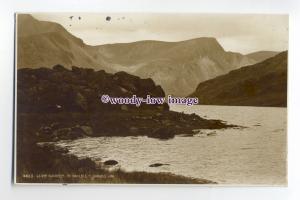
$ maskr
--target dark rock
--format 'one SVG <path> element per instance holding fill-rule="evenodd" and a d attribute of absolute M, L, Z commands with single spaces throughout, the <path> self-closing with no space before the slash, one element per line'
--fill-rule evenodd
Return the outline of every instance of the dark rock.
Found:
<path fill-rule="evenodd" d="M 156 86 L 152 91 L 151 90 L 152 96 L 160 97 L 164 97 L 165 96 L 165 92 L 164 91 L 160 85 Z"/>
<path fill-rule="evenodd" d="M 62 128 L 58 129 L 53 132 L 53 139 L 54 141 L 61 140 L 75 139 L 85 137 L 92 134 L 91 128 L 87 126 L 79 127 L 81 126 L 75 126 L 77 127 L 66 128 Z"/>
<path fill-rule="evenodd" d="M 59 139 L 69 139 L 69 137 L 71 132 L 71 128 L 60 128 L 62 129 L 58 129 L 53 132 L 53 137 Z"/>
<path fill-rule="evenodd" d="M 116 165 L 119 163 L 115 160 L 108 160 L 104 162 L 104 165 Z"/>
<path fill-rule="evenodd" d="M 79 67 L 73 66 L 71 68 L 72 72 L 79 74 L 80 74 L 81 70 Z"/>
<path fill-rule="evenodd" d="M 84 134 L 88 136 L 92 136 L 93 134 L 93 129 L 89 126 L 80 126 L 80 127 L 83 131 Z"/>
<path fill-rule="evenodd" d="M 185 134 L 181 135 L 181 137 L 193 137 L 195 135 L 191 134 Z"/>
<path fill-rule="evenodd" d="M 52 130 L 56 130 L 56 129 L 64 127 L 61 125 L 63 124 L 57 123 L 59 122 L 55 122 L 50 125 L 50 126 Z"/>
<path fill-rule="evenodd" d="M 122 72 L 122 71 L 114 74 L 113 79 L 117 81 L 117 83 L 127 90 L 132 92 L 135 93 L 138 91 L 138 82 L 140 78 L 136 76 L 127 74 L 126 72 Z"/>
<path fill-rule="evenodd" d="M 175 130 L 170 127 L 162 127 L 158 128 L 152 131 L 152 132 L 149 136 L 149 137 L 163 139 L 167 139 L 174 138 L 175 134 Z"/>
<path fill-rule="evenodd" d="M 201 133 L 201 130 L 199 129 L 193 129 L 192 132 L 196 134 L 199 133 Z"/>
<path fill-rule="evenodd" d="M 86 136 L 85 135 L 85 133 L 83 129 L 79 126 L 75 127 L 72 127 L 71 130 L 70 134 L 69 132 L 70 139 L 74 139 L 82 137 Z"/>
<path fill-rule="evenodd" d="M 47 126 L 43 126 L 39 129 L 38 134 L 39 135 L 47 134 L 46 135 L 52 134 L 52 130 L 51 127 Z"/>
<path fill-rule="evenodd" d="M 59 64 L 58 64 L 54 66 L 53 65 L 53 70 L 58 71 L 70 71 L 67 69 L 63 66 Z"/>
<path fill-rule="evenodd" d="M 148 166 L 151 167 L 159 167 L 165 165 L 170 165 L 168 164 L 159 163 L 155 163 Z"/>
<path fill-rule="evenodd" d="M 207 136 L 216 136 L 217 135 L 216 131 L 215 131 L 208 133 Z"/>
<path fill-rule="evenodd" d="M 69 152 L 69 150 L 67 148 L 63 147 L 54 146 L 54 150 L 58 153 L 65 154 Z"/>
<path fill-rule="evenodd" d="M 18 83 L 17 87 L 18 97 L 18 112 L 36 113 L 47 112 L 47 113 L 68 112 L 80 112 L 84 111 L 101 112 L 105 109 L 108 110 L 121 110 L 132 110 L 130 108 L 142 110 L 146 109 L 155 110 L 160 109 L 164 110 L 168 109 L 167 105 L 160 105 L 142 106 L 138 108 L 134 105 L 127 105 L 126 107 L 118 105 L 113 105 L 100 103 L 99 94 L 107 94 L 116 97 L 120 96 L 125 97 L 130 97 L 134 94 L 140 97 L 144 97 L 148 94 L 152 96 L 164 96 L 164 93 L 161 87 L 154 84 L 153 80 L 149 79 L 142 79 L 136 76 L 131 75 L 124 72 L 119 72 L 115 74 L 109 74 L 102 70 L 98 71 L 92 69 L 80 68 L 73 65 L 72 70 L 65 69 L 62 65 L 55 65 L 52 70 L 47 68 L 29 69 L 18 69 Z"/>
<path fill-rule="evenodd" d="M 156 87 L 154 81 L 152 79 L 148 78 L 149 79 L 140 79 L 138 85 L 139 83 L 140 88 L 143 89 L 151 90 L 155 90 Z M 158 95 L 160 95 L 159 93 Z"/>

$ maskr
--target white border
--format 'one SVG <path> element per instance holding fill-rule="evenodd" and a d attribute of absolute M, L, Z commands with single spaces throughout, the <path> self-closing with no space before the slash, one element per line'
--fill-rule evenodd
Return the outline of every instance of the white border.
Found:
<path fill-rule="evenodd" d="M 112 183 L 114 184 L 106 183 L 27 183 L 17 182 L 17 175 L 16 177 L 17 171 L 17 125 L 17 82 L 18 78 L 17 77 L 17 70 L 18 72 L 17 66 L 18 59 L 17 51 L 18 46 L 17 48 L 18 40 L 17 42 L 18 23 L 17 25 L 18 19 L 18 15 L 21 14 L 35 14 L 33 13 L 15 13 L 14 18 L 15 16 L 15 50 L 14 48 L 15 56 L 14 58 L 15 62 L 14 71 L 15 75 L 14 84 L 15 84 L 14 91 L 15 98 L 14 99 L 14 107 L 15 111 L 14 118 L 14 148 L 14 164 L 13 168 L 14 174 L 13 180 L 14 178 L 14 184 L 19 185 L 65 185 L 102 185 L 100 186 L 107 185 L 117 185 L 121 186 L 125 185 L 129 186 L 136 185 L 159 185 L 163 186 L 167 185 L 172 186 L 187 186 L 220 187 L 287 187 L 288 183 L 288 177 L 284 177 L 286 178 L 286 183 L 284 184 L 279 185 L 273 184 L 257 184 L 259 185 L 251 184 L 197 184 L 144 184 L 120 184 Z M 288 164 L 288 160 L 286 160 L 286 174 L 288 174 L 288 170 L 287 168 Z M 288 149 L 286 149 L 286 153 L 288 153 Z M 80 12 L 76 13 L 80 15 Z M 286 137 L 288 137 L 288 134 L 286 134 Z M 158 14 L 156 13 L 152 12 L 154 13 L 152 14 Z M 125 14 L 127 13 L 123 13 L 121 14 Z M 288 108 L 287 111 L 288 113 Z"/>

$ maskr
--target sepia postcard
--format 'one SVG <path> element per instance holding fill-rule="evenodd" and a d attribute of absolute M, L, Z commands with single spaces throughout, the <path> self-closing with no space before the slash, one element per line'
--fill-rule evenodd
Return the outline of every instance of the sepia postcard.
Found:
<path fill-rule="evenodd" d="M 231 14 L 187 13 L 17 13 L 15 17 L 15 117 L 15 170 L 14 179 L 17 184 L 31 183 L 124 184 L 194 184 L 214 186 L 231 185 L 287 186 L 287 77 L 288 43 L 288 15 L 276 14 Z"/>

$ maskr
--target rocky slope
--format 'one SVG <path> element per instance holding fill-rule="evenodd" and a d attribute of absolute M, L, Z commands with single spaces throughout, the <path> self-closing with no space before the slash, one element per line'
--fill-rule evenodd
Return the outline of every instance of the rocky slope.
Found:
<path fill-rule="evenodd" d="M 17 14 L 17 68 L 23 68 L 27 67 L 33 68 L 46 67 L 50 68 L 54 65 L 59 64 L 63 65 L 69 68 L 74 65 L 88 67 L 96 69 L 104 69 L 109 72 L 112 68 L 105 68 L 106 64 L 102 61 L 100 55 L 97 59 L 93 56 L 95 51 L 92 46 L 87 45 L 80 39 L 71 34 L 62 26 L 56 23 L 44 21 L 40 21 L 27 14 Z"/>
<path fill-rule="evenodd" d="M 190 95 L 191 96 L 198 97 L 200 104 L 223 105 L 250 106 L 272 106 L 285 107 L 287 104 L 287 52 L 283 52 L 275 56 L 264 61 L 251 66 L 247 66 L 236 70 L 230 71 L 229 73 L 201 83 L 198 86 L 195 92 Z"/>
<path fill-rule="evenodd" d="M 149 41 L 143 41 L 130 43 L 99 45 L 101 46 L 91 46 L 87 45 L 80 39 L 75 37 L 59 24 L 51 22 L 40 21 L 35 19 L 29 15 L 21 14 L 17 16 L 17 64 L 18 68 L 31 67 L 29 68 L 44 67 L 51 68 L 53 65 L 60 64 L 68 68 L 74 65 L 98 70 L 103 69 L 107 72 L 111 72 L 124 71 L 145 78 L 151 78 L 158 84 L 162 86 L 167 94 L 172 94 L 178 96 L 185 96 L 194 91 L 198 83 L 210 79 L 228 72 L 239 67 L 255 63 L 256 61 L 242 54 L 225 51 L 215 38 L 199 38 L 185 41 L 175 42 Z"/>
<path fill-rule="evenodd" d="M 67 69 L 60 65 L 55 65 L 53 69 L 47 68 L 39 68 L 35 69 L 27 68 L 18 69 L 18 88 L 17 92 L 18 96 L 18 110 L 21 112 L 90 112 L 102 111 L 104 109 L 113 109 L 117 110 L 121 109 L 121 105 L 102 104 L 100 98 L 103 93 L 115 97 L 129 97 L 134 94 L 140 97 L 146 98 L 147 93 L 148 94 L 154 97 L 160 97 L 165 95 L 165 94 L 161 87 L 156 85 L 151 79 L 141 79 L 138 77 L 122 72 L 118 72 L 114 74 L 106 73 L 104 70 L 96 71 L 86 68 L 81 68 L 73 66 L 71 70 Z M 153 105 L 150 109 L 168 109 L 168 105 Z M 126 105 L 127 109 L 135 109 L 136 105 Z M 142 103 L 141 108 L 147 107 L 148 106 Z"/>
<path fill-rule="evenodd" d="M 227 52 L 225 51 L 215 38 L 199 38 L 190 40 L 177 42 L 146 41 L 142 41 L 131 43 L 113 44 L 98 46 L 99 50 L 99 54 L 103 55 L 106 62 L 113 63 L 112 67 L 116 70 L 122 70 L 139 76 L 143 78 L 152 78 L 155 82 L 163 87 L 167 94 L 170 94 L 178 96 L 185 96 L 193 91 L 196 87 L 198 83 L 228 72 L 233 69 L 246 65 L 254 63 L 255 61 L 239 53 Z"/>

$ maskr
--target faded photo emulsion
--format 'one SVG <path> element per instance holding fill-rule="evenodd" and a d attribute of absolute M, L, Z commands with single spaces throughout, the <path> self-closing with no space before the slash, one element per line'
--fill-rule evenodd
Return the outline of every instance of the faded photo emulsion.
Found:
<path fill-rule="evenodd" d="M 223 185 L 273 185 L 283 186 L 287 185 L 287 77 L 288 43 L 288 15 L 265 14 L 128 13 L 16 13 L 15 83 L 15 183 L 146 184 L 193 184 L 218 186 Z"/>

